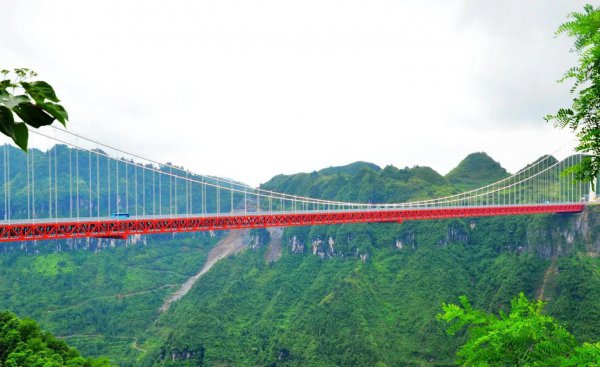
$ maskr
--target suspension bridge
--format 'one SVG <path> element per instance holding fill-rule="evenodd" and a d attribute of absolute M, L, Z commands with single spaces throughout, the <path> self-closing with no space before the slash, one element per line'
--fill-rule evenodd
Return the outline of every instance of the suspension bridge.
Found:
<path fill-rule="evenodd" d="M 79 238 L 88 237 L 125 239 L 128 235 L 254 228 L 335 224 L 366 222 L 396 222 L 447 218 L 580 212 L 594 196 L 586 184 L 575 182 L 572 174 L 563 174 L 565 170 L 580 162 L 584 156 L 567 151 L 545 156 L 509 177 L 476 189 L 443 197 L 400 203 L 358 203 L 312 198 L 254 188 L 237 181 L 212 176 L 195 174 L 175 165 L 156 162 L 58 128 L 42 131 L 30 130 L 30 146 L 48 147 L 45 151 L 33 148 L 27 154 L 8 144 L 1 146 L 3 177 L 0 202 L 0 242 Z"/>

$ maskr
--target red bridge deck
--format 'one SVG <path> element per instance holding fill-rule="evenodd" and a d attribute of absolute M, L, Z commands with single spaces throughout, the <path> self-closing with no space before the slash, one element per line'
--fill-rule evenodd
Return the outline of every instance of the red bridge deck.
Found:
<path fill-rule="evenodd" d="M 94 237 L 123 238 L 135 234 L 148 234 L 254 228 L 319 225 L 370 222 L 401 222 L 407 220 L 422 220 L 452 218 L 555 213 L 577 213 L 583 210 L 585 204 L 542 204 L 540 205 L 526 205 L 474 207 L 423 208 L 416 209 L 384 210 L 378 209 L 357 211 L 278 213 L 261 213 L 257 214 L 184 217 L 169 217 L 161 218 L 151 217 L 124 219 L 109 218 L 72 220 L 74 219 L 60 219 L 35 223 L 31 221 L 6 223 L 0 224 L 0 242 L 5 242 Z"/>

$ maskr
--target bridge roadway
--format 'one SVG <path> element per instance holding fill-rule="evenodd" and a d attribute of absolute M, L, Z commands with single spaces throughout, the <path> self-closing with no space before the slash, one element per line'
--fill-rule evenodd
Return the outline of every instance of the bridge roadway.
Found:
<path fill-rule="evenodd" d="M 547 213 L 577 213 L 584 209 L 584 203 L 551 203 L 549 204 L 493 206 L 416 207 L 388 208 L 384 205 L 363 209 L 314 211 L 231 213 L 196 215 L 181 215 L 145 216 L 125 218 L 101 217 L 0 221 L 0 242 L 10 242 L 93 237 L 94 238 L 114 238 L 125 239 L 128 235 L 237 229 L 296 226 L 323 225 L 351 223 L 384 222 L 401 222 L 407 220 L 423 220 L 471 217 L 542 214 Z"/>

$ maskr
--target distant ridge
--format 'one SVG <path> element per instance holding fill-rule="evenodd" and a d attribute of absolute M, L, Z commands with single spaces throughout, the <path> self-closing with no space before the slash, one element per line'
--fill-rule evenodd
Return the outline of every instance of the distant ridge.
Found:
<path fill-rule="evenodd" d="M 339 173 L 351 175 L 355 175 L 357 173 L 362 169 L 367 168 L 377 172 L 381 171 L 381 167 L 375 164 L 367 162 L 361 161 L 356 161 L 358 162 L 351 163 L 347 165 L 334 167 L 332 166 L 327 168 L 321 169 L 318 173 L 325 175 L 331 175 Z"/>

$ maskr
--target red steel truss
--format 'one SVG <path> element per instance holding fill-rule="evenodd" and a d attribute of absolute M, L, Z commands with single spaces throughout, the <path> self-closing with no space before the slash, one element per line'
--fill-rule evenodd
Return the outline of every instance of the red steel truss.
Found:
<path fill-rule="evenodd" d="M 60 239 L 91 237 L 118 238 L 125 239 L 128 235 L 235 229 L 317 225 L 371 222 L 401 222 L 407 220 L 424 220 L 449 218 L 558 213 L 574 213 L 583 211 L 584 204 L 544 204 L 538 205 L 475 207 L 422 208 L 416 209 L 357 211 L 288 213 L 274 214 L 263 213 L 248 215 L 231 215 L 192 217 L 154 218 L 134 218 L 128 219 L 106 218 L 98 220 L 62 221 L 34 223 L 29 222 L 21 223 L 0 224 L 0 242 Z"/>

